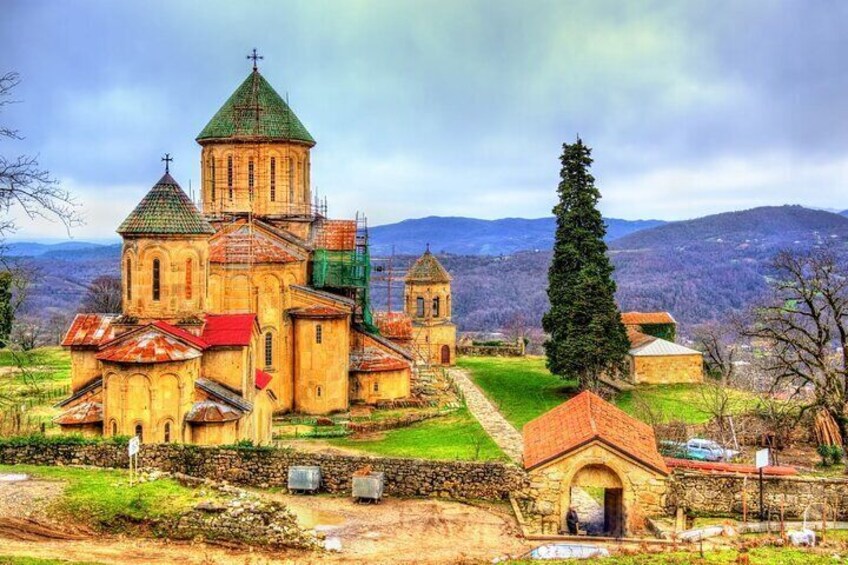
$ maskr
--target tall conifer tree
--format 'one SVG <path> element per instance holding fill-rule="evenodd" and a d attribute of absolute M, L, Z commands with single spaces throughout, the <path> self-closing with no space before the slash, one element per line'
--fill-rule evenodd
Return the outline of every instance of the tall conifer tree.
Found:
<path fill-rule="evenodd" d="M 592 162 L 591 149 L 578 137 L 575 143 L 563 145 L 561 180 L 558 188 L 559 202 L 553 209 L 557 224 L 552 262 L 549 271 L 548 295 L 551 307 L 543 318 L 543 328 L 551 337 L 545 344 L 548 369 L 562 378 L 578 378 L 582 388 L 597 389 L 601 375 L 618 376 L 624 369 L 629 343 L 614 297 L 616 287 L 612 278 L 613 268 L 606 254 L 607 248 L 604 238 L 607 230 L 597 206 L 600 194 L 589 171 Z"/>

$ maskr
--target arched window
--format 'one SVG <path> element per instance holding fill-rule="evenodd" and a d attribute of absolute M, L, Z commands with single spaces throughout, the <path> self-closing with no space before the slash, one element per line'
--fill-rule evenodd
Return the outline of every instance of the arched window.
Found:
<path fill-rule="evenodd" d="M 160 300 L 160 261 L 158 258 L 153 260 L 152 279 L 152 297 L 154 301 Z"/>
<path fill-rule="evenodd" d="M 248 185 L 251 196 L 254 188 L 254 162 L 252 158 L 248 162 Z"/>
<path fill-rule="evenodd" d="M 139 438 L 139 440 L 143 443 L 144 438 L 143 437 L 143 427 L 141 423 L 135 425 L 135 436 Z"/>
<path fill-rule="evenodd" d="M 126 276 L 127 300 L 130 301 L 132 300 L 132 266 L 131 259 L 127 259 L 126 266 Z"/>
<path fill-rule="evenodd" d="M 270 201 L 274 202 L 276 198 L 276 161 L 275 157 L 270 157 L 270 173 L 269 177 L 270 185 Z"/>
<path fill-rule="evenodd" d="M 377 381 L 376 380 L 373 384 L 373 392 L 377 393 L 378 391 L 379 393 L 379 382 Z"/>
<path fill-rule="evenodd" d="M 192 297 L 192 292 L 193 262 L 191 258 L 186 260 L 185 275 L 185 298 L 189 301 Z"/>
<path fill-rule="evenodd" d="M 294 167 L 292 158 L 287 158 L 288 170 L 288 176 L 289 198 L 289 202 L 290 204 L 294 202 Z"/>
<path fill-rule="evenodd" d="M 416 317 L 424 317 L 425 311 L 425 302 L 423 297 L 417 297 L 416 302 Z"/>
<path fill-rule="evenodd" d="M 432 302 L 432 316 L 436 318 L 440 316 L 440 299 L 439 297 L 435 297 Z"/>
<path fill-rule="evenodd" d="M 115 419 L 112 419 L 110 423 L 110 431 L 112 436 L 117 436 L 118 434 L 118 430 L 117 423 Z"/>
<path fill-rule="evenodd" d="M 322 388 L 319 384 L 316 388 L 316 395 L 318 398 L 322 397 Z"/>
<path fill-rule="evenodd" d="M 166 421 L 164 425 L 163 437 L 164 443 L 170 443 L 171 441 L 171 425 L 170 421 Z"/>
<path fill-rule="evenodd" d="M 210 161 L 210 179 L 211 191 L 210 189 L 212 203 L 214 203 L 216 199 L 216 167 L 214 157 Z"/>
<path fill-rule="evenodd" d="M 265 334 L 264 353 L 265 366 L 270 368 L 273 364 L 273 336 L 270 331 Z"/>
<path fill-rule="evenodd" d="M 316 344 L 320 344 L 322 343 L 323 333 L 322 326 L 321 324 L 317 324 L 315 328 L 315 340 Z"/>
<path fill-rule="evenodd" d="M 230 201 L 232 201 L 234 196 L 233 185 L 234 180 L 233 157 L 228 155 L 227 162 L 227 178 L 228 196 Z"/>

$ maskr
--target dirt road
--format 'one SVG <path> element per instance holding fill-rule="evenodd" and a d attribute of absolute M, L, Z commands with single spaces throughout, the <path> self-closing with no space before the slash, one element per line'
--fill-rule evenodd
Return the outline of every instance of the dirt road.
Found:
<path fill-rule="evenodd" d="M 359 505 L 344 497 L 318 496 L 303 497 L 262 493 L 287 503 L 304 527 L 313 528 L 340 542 L 341 551 L 314 554 L 295 552 L 268 554 L 256 551 L 227 549 L 205 544 L 104 536 L 93 536 L 86 539 L 53 539 L 43 536 L 29 538 L 8 534 L 0 538 L 0 554 L 47 558 L 60 558 L 94 563 L 140 565 L 222 565 L 226 564 L 261 565 L 336 563 L 367 564 L 408 564 L 485 563 L 505 554 L 519 554 L 529 547 L 521 538 L 510 509 L 505 505 L 477 505 L 435 500 L 387 499 L 378 505 Z M 43 509 L 60 490 L 55 485 L 36 481 L 26 481 L 18 484 L 0 484 L 0 502 L 6 501 L 8 513 L 0 509 L 0 518 L 42 517 L 36 509 Z"/>

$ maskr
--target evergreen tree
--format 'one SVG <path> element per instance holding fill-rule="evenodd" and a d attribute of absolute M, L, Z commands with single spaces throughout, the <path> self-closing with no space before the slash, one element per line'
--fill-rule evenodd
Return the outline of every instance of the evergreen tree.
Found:
<path fill-rule="evenodd" d="M 563 144 L 561 179 L 558 189 L 559 202 L 553 209 L 557 224 L 552 262 L 549 271 L 548 297 L 551 307 L 542 320 L 544 329 L 551 337 L 545 344 L 548 368 L 551 372 L 564 378 L 578 378 L 582 388 L 597 389 L 601 375 L 618 376 L 624 369 L 629 343 L 614 296 L 616 287 L 612 278 L 613 268 L 606 254 L 607 248 L 604 238 L 607 230 L 597 206 L 600 194 L 589 171 L 592 161 L 590 150 L 579 137 L 574 144 Z"/>
<path fill-rule="evenodd" d="M 5 347 L 8 345 L 12 329 L 14 318 L 14 309 L 12 301 L 12 283 L 13 275 L 8 271 L 2 271 L 0 274 L 0 347 Z"/>

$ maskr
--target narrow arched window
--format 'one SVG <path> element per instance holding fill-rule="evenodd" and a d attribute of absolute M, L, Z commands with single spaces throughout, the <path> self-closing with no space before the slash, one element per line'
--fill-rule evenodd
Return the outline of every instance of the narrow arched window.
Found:
<path fill-rule="evenodd" d="M 158 258 L 153 260 L 152 281 L 152 297 L 154 301 L 160 300 L 160 261 Z"/>
<path fill-rule="evenodd" d="M 171 441 L 171 423 L 169 422 L 165 422 L 164 427 L 164 431 L 163 435 L 164 443 L 170 443 Z"/>
<path fill-rule="evenodd" d="M 377 393 L 378 391 L 379 393 L 379 382 L 377 381 L 376 380 L 373 384 L 373 392 Z"/>
<path fill-rule="evenodd" d="M 110 429 L 111 427 L 111 435 L 116 437 L 118 433 L 118 429 L 116 420 L 112 419 L 111 422 Z"/>
<path fill-rule="evenodd" d="M 425 311 L 425 302 L 423 297 L 417 297 L 416 302 L 416 317 L 424 317 Z"/>
<path fill-rule="evenodd" d="M 214 158 L 210 160 L 210 171 L 211 199 L 214 204 L 216 197 L 216 166 Z"/>
<path fill-rule="evenodd" d="M 132 264 L 130 259 L 127 259 L 126 266 L 126 276 L 127 300 L 130 301 L 132 300 Z"/>
<path fill-rule="evenodd" d="M 441 298 L 437 297 L 433 299 L 432 304 L 432 313 L 433 317 L 439 317 L 440 315 L 440 299 Z"/>
<path fill-rule="evenodd" d="M 316 396 L 320 398 L 322 395 L 322 388 L 320 385 L 316 387 Z"/>
<path fill-rule="evenodd" d="M 264 352 L 265 367 L 271 367 L 273 364 L 273 336 L 271 332 L 267 332 L 265 335 Z"/>
<path fill-rule="evenodd" d="M 186 260 L 185 277 L 185 298 L 189 301 L 192 297 L 192 291 L 193 263 L 191 258 Z"/>
<path fill-rule="evenodd" d="M 135 429 L 135 436 L 139 438 L 139 439 L 143 444 L 143 428 L 142 424 L 136 424 Z"/>
<path fill-rule="evenodd" d="M 290 204 L 294 202 L 294 167 L 292 158 L 287 158 L 288 168 L 288 176 L 289 198 L 289 202 Z"/>
<path fill-rule="evenodd" d="M 276 198 L 276 161 L 275 157 L 270 157 L 270 179 L 269 177 L 270 184 L 270 201 L 274 202 Z"/>
<path fill-rule="evenodd" d="M 228 196 L 230 201 L 232 201 L 234 194 L 233 187 L 234 177 L 233 160 L 232 156 L 228 156 L 227 161 L 227 178 Z"/>
<path fill-rule="evenodd" d="M 254 162 L 252 158 L 248 162 L 248 185 L 251 196 L 254 188 Z"/>
<path fill-rule="evenodd" d="M 315 340 L 316 344 L 320 344 L 322 343 L 323 333 L 322 325 L 321 324 L 317 324 L 315 328 Z"/>

